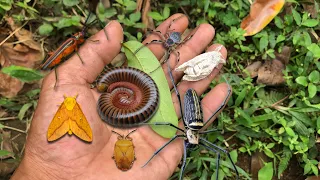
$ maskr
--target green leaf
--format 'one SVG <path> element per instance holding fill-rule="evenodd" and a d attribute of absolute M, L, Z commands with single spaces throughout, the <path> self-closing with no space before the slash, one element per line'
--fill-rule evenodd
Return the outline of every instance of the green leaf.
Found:
<path fill-rule="evenodd" d="M 320 80 L 320 75 L 319 71 L 315 70 L 311 72 L 308 77 L 309 81 L 313 83 L 318 83 Z"/>
<path fill-rule="evenodd" d="M 317 44 L 313 43 L 307 47 L 308 50 L 312 52 L 314 57 L 316 58 L 320 58 L 320 48 Z"/>
<path fill-rule="evenodd" d="M 2 71 L 2 72 L 18 79 L 23 82 L 31 82 L 39 80 L 43 78 L 43 75 L 39 72 L 35 70 L 24 67 L 12 65 L 11 66 L 3 68 Z"/>
<path fill-rule="evenodd" d="M 273 163 L 271 162 L 267 163 L 266 163 L 264 167 L 259 170 L 258 175 L 258 179 L 261 180 L 272 180 L 273 174 Z"/>
<path fill-rule="evenodd" d="M 68 7 L 74 6 L 78 4 L 79 4 L 79 0 L 63 0 L 63 4 L 66 6 L 70 6 Z"/>
<path fill-rule="evenodd" d="M 264 49 L 268 48 L 267 47 L 269 42 L 268 40 L 268 36 L 266 35 L 264 36 L 260 39 L 259 45 L 259 49 L 261 53 Z"/>
<path fill-rule="evenodd" d="M 138 11 L 138 12 L 130 14 L 129 18 L 131 22 L 135 22 L 139 21 L 141 17 L 141 13 Z"/>
<path fill-rule="evenodd" d="M 307 163 L 304 167 L 304 175 L 309 173 L 311 170 L 311 165 L 313 164 Z"/>
<path fill-rule="evenodd" d="M 0 157 L 9 155 L 10 154 L 12 153 L 6 150 L 0 150 Z"/>
<path fill-rule="evenodd" d="M 158 60 L 154 55 L 147 47 L 140 49 L 134 56 L 134 52 L 143 45 L 139 42 L 135 41 L 129 41 L 123 44 L 124 50 L 128 60 L 128 65 L 139 69 L 145 72 L 151 76 L 157 85 L 159 90 L 159 108 L 155 114 L 149 122 L 149 123 L 160 122 L 169 122 L 176 126 L 178 125 L 178 121 L 174 106 L 172 101 L 171 94 L 166 77 L 162 69 Z M 172 137 L 176 134 L 176 129 L 166 126 L 159 126 L 151 125 L 152 129 L 162 136 L 168 138 Z"/>
<path fill-rule="evenodd" d="M 54 27 L 55 26 L 59 29 L 61 29 L 67 27 L 76 26 L 80 26 L 80 17 L 78 16 L 73 16 L 70 18 L 62 18 L 62 19 L 57 22 L 59 23 L 54 23 Z"/>
<path fill-rule="evenodd" d="M 279 29 L 283 29 L 284 27 L 282 19 L 279 17 L 277 16 L 274 18 L 275 24 Z"/>
<path fill-rule="evenodd" d="M 294 135 L 295 137 L 295 133 L 292 128 L 288 127 L 284 127 L 288 135 L 293 137 Z"/>
<path fill-rule="evenodd" d="M 317 87 L 312 83 L 309 83 L 308 88 L 309 97 L 312 98 L 316 95 L 317 91 Z"/>
<path fill-rule="evenodd" d="M 128 11 L 132 11 L 136 9 L 137 6 L 135 1 L 129 0 L 124 0 L 124 5 L 126 6 L 126 10 Z"/>
<path fill-rule="evenodd" d="M 274 158 L 275 157 L 273 153 L 270 149 L 265 149 L 263 150 L 266 155 L 271 158 Z"/>
<path fill-rule="evenodd" d="M 234 107 L 235 105 L 235 107 L 239 106 L 246 96 L 247 92 L 247 87 L 244 87 L 240 93 L 238 95 L 237 99 L 235 101 Z"/>
<path fill-rule="evenodd" d="M 301 22 L 301 17 L 299 13 L 293 8 L 292 7 L 292 12 L 294 19 L 296 23 L 296 24 L 300 26 Z"/>
<path fill-rule="evenodd" d="M 276 44 L 277 43 L 281 42 L 285 40 L 285 36 L 281 34 L 279 35 L 278 36 L 276 40 Z"/>
<path fill-rule="evenodd" d="M 26 103 L 28 104 L 24 104 L 20 110 L 18 116 L 19 120 L 22 120 L 23 119 L 25 114 L 29 108 L 34 104 L 32 103 Z"/>
<path fill-rule="evenodd" d="M 53 26 L 52 25 L 47 23 L 43 23 L 39 28 L 39 34 L 42 35 L 49 35 L 53 30 Z"/>
<path fill-rule="evenodd" d="M 165 6 L 163 10 L 163 18 L 165 19 L 169 17 L 170 15 L 170 8 L 167 6 Z"/>
<path fill-rule="evenodd" d="M 314 27 L 318 25 L 319 21 L 320 20 L 312 19 L 308 19 L 304 21 L 303 21 L 301 25 L 308 27 Z"/>
<path fill-rule="evenodd" d="M 0 129 L 3 129 L 5 126 L 4 125 L 0 123 Z"/>
<path fill-rule="evenodd" d="M 306 87 L 308 85 L 307 78 L 304 76 L 298 76 L 300 77 L 296 78 L 296 82 L 301 85 Z"/>
<path fill-rule="evenodd" d="M 165 19 L 160 13 L 156 12 L 149 12 L 148 15 L 149 16 L 153 19 L 157 21 L 160 21 Z"/>
<path fill-rule="evenodd" d="M 10 0 L 1 0 L 0 3 L 0 8 L 6 10 L 4 11 L 9 11 L 12 7 L 12 1 Z"/>

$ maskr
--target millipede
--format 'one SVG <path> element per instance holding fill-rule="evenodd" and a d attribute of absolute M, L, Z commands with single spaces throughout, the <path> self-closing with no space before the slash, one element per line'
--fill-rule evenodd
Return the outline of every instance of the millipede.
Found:
<path fill-rule="evenodd" d="M 157 85 L 149 75 L 138 69 L 130 67 L 115 67 L 102 72 L 104 73 L 99 78 L 96 85 L 98 91 L 102 93 L 99 98 L 97 106 L 98 112 L 102 120 L 114 127 L 123 128 L 128 128 L 135 127 L 150 120 L 157 110 L 159 103 L 159 93 Z"/>

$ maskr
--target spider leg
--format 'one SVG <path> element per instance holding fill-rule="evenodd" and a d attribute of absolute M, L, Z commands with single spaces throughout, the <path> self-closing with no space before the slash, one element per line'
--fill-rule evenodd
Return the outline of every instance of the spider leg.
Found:
<path fill-rule="evenodd" d="M 210 129 L 210 130 L 199 132 L 199 134 L 207 134 L 213 132 L 220 131 L 217 129 Z"/>
<path fill-rule="evenodd" d="M 141 123 L 141 125 L 165 125 L 170 126 L 184 133 L 184 130 L 176 126 L 169 122 L 155 122 L 153 123 Z"/>
<path fill-rule="evenodd" d="M 150 41 L 151 42 L 144 44 L 146 45 L 143 45 L 137 49 L 134 53 L 135 54 L 144 47 L 145 47 L 150 44 L 153 43 L 159 43 L 163 44 L 165 42 L 162 40 L 154 40 Z"/>
<path fill-rule="evenodd" d="M 196 27 L 194 31 L 196 31 L 194 33 L 187 37 L 185 39 L 178 43 L 175 43 L 179 46 L 180 46 L 184 44 L 193 37 L 197 30 L 198 30 L 199 26 L 197 27 Z"/>
<path fill-rule="evenodd" d="M 217 155 L 216 170 L 216 180 L 220 179 L 219 178 L 219 171 L 220 159 L 221 157 L 220 152 L 219 152 L 216 150 L 201 142 L 198 143 L 203 146 L 209 150 L 210 150 L 216 153 Z"/>
<path fill-rule="evenodd" d="M 154 153 L 150 159 L 142 166 L 142 168 L 146 166 L 160 151 L 174 140 L 178 138 L 183 138 L 186 136 L 184 135 L 176 135 L 172 138 L 166 143 L 155 152 Z"/>
<path fill-rule="evenodd" d="M 172 20 L 169 26 L 168 27 L 169 30 L 167 31 L 170 31 L 171 25 L 176 21 L 180 19 L 185 16 L 187 15 L 184 14 Z"/>
<path fill-rule="evenodd" d="M 206 120 L 203 126 L 204 127 L 206 127 L 206 124 L 208 124 L 212 118 L 213 117 L 226 105 L 228 100 L 231 95 L 231 87 L 227 80 L 225 79 L 226 82 L 228 86 L 228 93 L 226 97 L 223 102 L 215 112 L 214 110 L 214 113 L 209 117 L 207 121 Z M 223 75 L 222 77 L 224 78 Z"/>
<path fill-rule="evenodd" d="M 185 124 L 182 108 L 182 106 L 180 94 L 175 84 L 171 69 L 168 62 L 167 61 L 167 65 L 170 78 L 171 81 L 177 97 L 179 102 L 181 117 L 183 121 L 185 128 L 187 125 Z"/>
<path fill-rule="evenodd" d="M 184 141 L 184 145 L 183 150 L 184 150 L 183 154 L 183 158 L 182 165 L 180 171 L 179 180 L 182 180 L 183 179 L 183 175 L 185 170 L 186 163 L 187 151 L 186 141 Z"/>
<path fill-rule="evenodd" d="M 230 153 L 226 150 L 216 145 L 201 137 L 200 138 L 200 143 L 201 141 L 206 143 L 211 146 L 221 151 L 226 154 L 227 154 L 228 157 L 236 173 L 237 178 L 236 179 L 238 180 L 239 178 L 239 174 L 237 169 L 234 163 L 231 158 Z"/>

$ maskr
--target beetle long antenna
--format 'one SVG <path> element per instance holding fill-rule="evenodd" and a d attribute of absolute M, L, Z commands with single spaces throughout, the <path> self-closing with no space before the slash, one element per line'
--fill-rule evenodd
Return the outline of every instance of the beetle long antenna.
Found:
<path fill-rule="evenodd" d="M 183 159 L 181 168 L 180 173 L 179 180 L 182 180 L 183 179 L 183 175 L 185 170 L 186 163 L 187 151 L 186 141 L 184 141 L 183 154 Z"/>
<path fill-rule="evenodd" d="M 198 143 L 203 146 L 209 150 L 210 150 L 216 153 L 217 155 L 216 170 L 216 180 L 220 179 L 219 178 L 219 171 L 220 159 L 221 157 L 220 152 L 219 152 L 216 150 L 212 148 L 201 142 Z"/>
<path fill-rule="evenodd" d="M 167 60 L 167 65 L 170 78 L 171 81 L 177 97 L 179 102 L 181 117 L 183 121 L 185 128 L 187 125 L 185 124 L 182 108 L 182 106 L 180 94 L 175 84 L 171 69 Z"/>
<path fill-rule="evenodd" d="M 127 134 L 124 138 L 125 139 L 131 134 L 137 130 L 138 129 L 135 129 L 133 130 Z"/>
<path fill-rule="evenodd" d="M 237 178 L 236 179 L 238 180 L 239 178 L 239 174 L 237 169 L 234 163 L 231 158 L 230 153 L 226 150 L 216 145 L 201 137 L 200 136 L 200 141 L 202 141 L 206 143 L 211 146 L 212 146 L 217 149 L 218 149 L 226 154 L 227 154 L 228 157 L 236 173 Z"/>
<path fill-rule="evenodd" d="M 227 103 L 228 99 L 230 98 L 232 89 L 230 85 L 224 76 L 222 76 L 227 84 L 228 86 L 228 93 L 223 102 L 215 112 L 209 117 L 207 121 L 206 120 L 203 126 L 204 127 L 206 127 L 206 123 L 207 124 L 211 121 L 212 117 L 214 117 L 219 111 L 223 109 L 223 108 Z"/>
<path fill-rule="evenodd" d="M 119 134 L 119 133 L 112 130 L 112 132 L 122 137 L 123 139 L 123 135 Z"/>
<path fill-rule="evenodd" d="M 183 138 L 186 136 L 184 135 L 176 135 L 172 138 L 166 143 L 155 152 L 154 153 L 150 159 L 142 166 L 142 168 L 146 166 L 160 151 L 169 144 L 173 141 L 178 138 Z"/>

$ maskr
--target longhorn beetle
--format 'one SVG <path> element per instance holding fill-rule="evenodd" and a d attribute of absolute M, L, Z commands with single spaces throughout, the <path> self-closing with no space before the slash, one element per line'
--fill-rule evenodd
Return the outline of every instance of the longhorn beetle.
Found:
<path fill-rule="evenodd" d="M 173 85 L 175 91 L 179 101 L 181 116 L 182 117 L 185 130 L 182 129 L 170 123 L 165 122 L 147 123 L 145 124 L 160 125 L 167 125 L 177 129 L 179 131 L 183 134 L 177 134 L 155 152 L 152 156 L 142 167 L 144 167 L 164 148 L 173 141 L 178 138 L 184 138 L 184 146 L 183 159 L 179 179 L 182 180 L 186 164 L 187 149 L 192 149 L 200 145 L 211 151 L 217 153 L 216 172 L 216 179 L 218 180 L 219 174 L 220 155 L 220 151 L 226 154 L 231 162 L 234 169 L 236 173 L 237 179 L 239 179 L 239 174 L 237 169 L 235 165 L 230 156 L 229 152 L 199 136 L 202 134 L 206 134 L 215 131 L 215 129 L 201 132 L 200 130 L 208 123 L 213 116 L 214 116 L 223 108 L 231 94 L 231 89 L 228 83 L 228 92 L 227 96 L 224 101 L 216 111 L 212 114 L 208 120 L 204 123 L 203 119 L 202 110 L 199 97 L 194 89 L 188 89 L 185 94 L 184 99 L 184 113 L 183 115 L 180 95 L 174 82 L 173 76 L 170 68 L 168 63 L 167 63 L 169 75 Z"/>
<path fill-rule="evenodd" d="M 181 42 L 181 33 L 179 32 L 175 32 L 173 28 L 173 30 L 170 30 L 171 26 L 175 21 L 180 19 L 186 15 L 182 15 L 178 17 L 174 19 L 173 19 L 169 26 L 167 31 L 168 31 L 164 36 L 161 31 L 148 29 L 151 33 L 156 33 L 161 39 L 162 40 L 157 40 L 155 39 L 138 48 L 134 53 L 135 54 L 144 47 L 145 47 L 150 44 L 154 43 L 158 43 L 163 45 L 163 46 L 166 50 L 163 62 L 161 62 L 161 64 L 165 63 L 169 58 L 171 53 L 174 52 L 177 57 L 177 59 L 178 63 L 180 59 L 180 55 L 179 51 L 176 50 L 177 47 L 183 44 L 193 37 L 194 33 L 183 40 Z"/>

